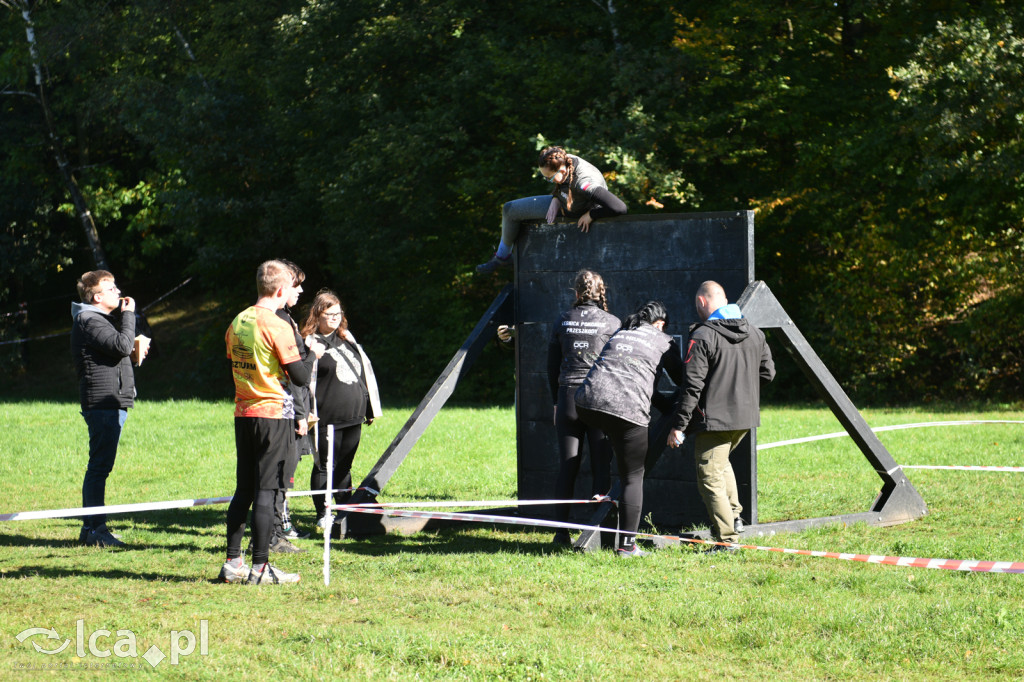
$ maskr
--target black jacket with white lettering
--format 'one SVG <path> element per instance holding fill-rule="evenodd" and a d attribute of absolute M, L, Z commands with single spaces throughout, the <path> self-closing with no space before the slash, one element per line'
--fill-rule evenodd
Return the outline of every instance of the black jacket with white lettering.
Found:
<path fill-rule="evenodd" d="M 646 427 L 650 422 L 651 401 L 659 372 L 663 367 L 678 385 L 682 380 L 682 361 L 678 343 L 669 335 L 643 322 L 638 328 L 630 330 L 620 329 L 611 337 L 575 395 L 576 406 L 612 415 L 634 424 Z"/>
<path fill-rule="evenodd" d="M 622 326 L 619 318 L 603 310 L 595 302 L 589 301 L 564 311 L 552 326 L 548 350 L 548 380 L 553 402 L 557 403 L 559 386 L 577 386 L 581 384 L 612 334 Z"/>
<path fill-rule="evenodd" d="M 759 425 L 760 381 L 772 381 L 775 375 L 773 360 L 763 332 L 744 318 L 734 319 L 715 319 L 692 325 L 684 363 L 685 370 L 682 396 L 677 406 L 673 427 L 688 433 L 740 430 L 753 428 Z"/>

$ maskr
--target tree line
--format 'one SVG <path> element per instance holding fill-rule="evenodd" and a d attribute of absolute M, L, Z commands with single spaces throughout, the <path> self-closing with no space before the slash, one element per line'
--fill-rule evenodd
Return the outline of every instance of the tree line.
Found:
<path fill-rule="evenodd" d="M 249 302 L 255 265 L 266 257 L 286 256 L 306 269 L 310 286 L 328 285 L 338 290 L 385 380 L 409 399 L 418 399 L 504 282 L 471 272 L 494 249 L 503 201 L 547 191 L 532 168 L 538 147 L 556 142 L 595 163 L 634 213 L 755 210 L 757 268 L 841 383 L 864 400 L 1018 399 L 1024 376 L 1024 336 L 1015 314 L 1023 302 L 1022 263 L 1024 75 L 1024 11 L 1018 3 L 891 0 L 674 2 L 410 0 L 272 0 L 256 3 L 233 0 L 0 0 L 0 300 L 4 312 L 46 286 L 70 291 L 69 279 L 103 261 L 122 279 L 147 278 L 169 286 L 190 275 L 226 308 Z M 507 395 L 510 372 L 500 381 L 473 385 L 480 397 Z M 194 342 L 216 356 L 219 328 Z"/>

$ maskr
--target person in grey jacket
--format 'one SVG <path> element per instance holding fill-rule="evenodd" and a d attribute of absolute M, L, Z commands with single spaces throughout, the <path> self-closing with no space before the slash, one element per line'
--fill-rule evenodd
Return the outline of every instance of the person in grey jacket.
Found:
<path fill-rule="evenodd" d="M 763 332 L 744 318 L 738 306 L 729 303 L 722 285 L 710 280 L 701 284 L 696 294 L 696 308 L 701 322 L 692 326 L 684 362 L 685 374 L 682 395 L 678 403 L 667 445 L 674 448 L 684 443 L 684 434 L 694 436 L 698 488 L 712 522 L 711 532 L 719 542 L 736 543 L 742 526 L 741 514 L 735 475 L 728 457 L 751 429 L 759 425 L 760 381 L 772 381 L 775 375 L 773 360 Z M 713 550 L 735 549 L 716 545 Z"/>
<path fill-rule="evenodd" d="M 518 237 L 521 222 L 526 220 L 541 219 L 550 224 L 559 216 L 574 220 L 582 232 L 587 233 L 593 221 L 602 218 L 626 214 L 628 208 L 623 201 L 609 191 L 604 177 L 601 171 L 581 157 L 567 153 L 562 147 L 553 146 L 544 148 L 538 157 L 537 166 L 545 180 L 555 185 L 551 195 L 527 197 L 506 202 L 502 209 L 502 234 L 497 250 L 492 258 L 476 267 L 476 272 L 484 274 L 493 272 L 498 268 L 511 266 L 512 249 Z"/>
<path fill-rule="evenodd" d="M 89 431 L 89 458 L 82 489 L 83 507 L 104 506 L 106 481 L 113 468 L 122 429 L 136 394 L 132 361 L 141 362 L 146 350 L 136 351 L 135 314 L 136 302 L 130 297 L 121 298 L 112 273 L 104 270 L 85 272 L 76 284 L 82 304 L 72 303 L 73 326 L 71 333 L 71 349 L 79 383 L 81 410 Z M 104 513 L 84 517 L 79 539 L 81 544 L 118 547 L 126 545 L 108 529 Z"/>
<path fill-rule="evenodd" d="M 682 382 L 682 362 L 678 345 L 674 339 L 663 331 L 668 321 L 668 309 L 659 301 L 648 301 L 624 321 L 622 328 L 611 337 L 575 394 L 578 418 L 586 425 L 600 429 L 610 438 L 618 467 L 622 490 L 619 504 L 620 514 L 619 557 L 636 557 L 645 555 L 634 542 L 641 515 L 651 402 L 662 367 L 677 384 Z"/>

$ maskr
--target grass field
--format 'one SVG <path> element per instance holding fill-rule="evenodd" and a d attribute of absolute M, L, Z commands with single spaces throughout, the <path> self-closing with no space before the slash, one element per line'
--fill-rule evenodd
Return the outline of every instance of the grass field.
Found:
<path fill-rule="evenodd" d="M 470 526 L 436 532 L 333 542 L 331 585 L 322 583 L 320 544 L 302 540 L 308 554 L 271 557 L 281 567 L 304 575 L 299 585 L 255 589 L 213 581 L 223 560 L 224 506 L 136 513 L 110 520 L 133 549 L 113 551 L 76 546 L 79 521 L 67 519 L 0 523 L 0 678 L 30 679 L 47 672 L 109 678 L 144 672 L 188 680 L 277 673 L 296 679 L 853 679 L 1020 679 L 1024 674 L 1024 576 L 891 567 L 748 550 L 732 556 L 704 556 L 689 546 L 664 548 L 641 560 L 622 561 L 607 551 L 581 555 L 551 547 L 549 532 L 510 532 Z M 918 522 L 888 528 L 832 526 L 758 541 L 778 547 L 955 559 L 1024 560 L 1024 474 L 907 470 L 931 512 Z M 234 485 L 231 405 L 226 402 L 141 402 L 129 418 L 107 494 L 108 504 L 229 495 Z M 511 408 L 446 408 L 389 483 L 386 500 L 510 499 L 516 496 L 514 428 Z M 4 479 L 2 512 L 79 506 L 86 430 L 75 404 L 7 403 L 0 415 L 0 475 Z M 879 481 L 848 438 L 769 449 L 759 456 L 759 508 L 762 521 L 865 511 L 878 492 Z M 880 438 L 900 464 L 1024 465 L 1024 424 L 989 424 L 886 432 Z M 823 406 L 766 407 L 758 437 L 761 444 L 842 430 Z M 1021 408 L 930 408 L 865 410 L 871 426 L 966 419 L 1024 420 Z M 412 410 L 388 409 L 384 419 L 366 430 L 354 474 L 365 474 Z M 165 655 L 188 650 L 189 636 L 196 638 L 195 651 L 153 665 L 141 656 L 153 646 Z M 292 501 L 299 525 L 308 528 L 314 520 L 309 500 Z M 32 628 L 54 629 L 55 635 L 17 636 Z M 297 475 L 300 487 L 310 468 L 306 459 Z"/>

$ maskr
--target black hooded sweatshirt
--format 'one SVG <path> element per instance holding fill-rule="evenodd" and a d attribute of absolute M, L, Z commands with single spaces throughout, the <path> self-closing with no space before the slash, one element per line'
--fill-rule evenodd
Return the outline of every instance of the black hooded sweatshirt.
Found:
<path fill-rule="evenodd" d="M 749 429 L 759 425 L 760 380 L 771 381 L 775 375 L 774 363 L 763 332 L 743 318 L 735 319 L 714 319 L 692 325 L 684 359 L 684 378 L 682 396 L 677 406 L 673 427 L 689 434 L 705 431 L 725 431 Z"/>

